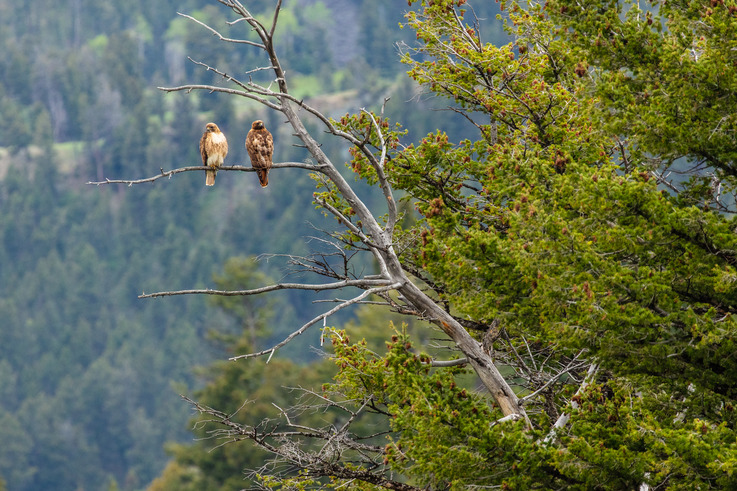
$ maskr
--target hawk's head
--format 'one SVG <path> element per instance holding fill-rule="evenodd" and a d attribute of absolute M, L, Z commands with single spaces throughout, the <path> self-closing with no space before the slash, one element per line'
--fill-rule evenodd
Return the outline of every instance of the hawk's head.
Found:
<path fill-rule="evenodd" d="M 218 127 L 215 123 L 208 123 L 206 126 L 206 131 L 209 132 L 213 132 L 215 133 L 220 132 L 220 131 Z"/>
<path fill-rule="evenodd" d="M 257 120 L 252 123 L 252 129 L 256 130 L 260 130 L 265 128 L 263 121 L 259 120 Z"/>

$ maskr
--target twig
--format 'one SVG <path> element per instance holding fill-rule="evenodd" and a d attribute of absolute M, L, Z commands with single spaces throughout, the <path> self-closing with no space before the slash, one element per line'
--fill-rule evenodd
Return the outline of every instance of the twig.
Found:
<path fill-rule="evenodd" d="M 555 383 L 562 376 L 577 368 L 581 368 L 582 364 L 573 365 L 573 364 L 581 353 L 578 353 L 574 358 L 564 369 L 554 376 L 546 383 L 536 391 L 520 399 L 520 404 L 525 404 L 532 399 L 545 390 L 551 385 Z"/>
<path fill-rule="evenodd" d="M 442 368 L 456 366 L 468 364 L 469 362 L 467 358 L 458 358 L 460 359 L 448 360 L 433 360 L 429 363 L 431 367 Z"/>
<path fill-rule="evenodd" d="M 326 209 L 340 220 L 341 224 L 343 225 L 356 235 L 368 246 L 376 248 L 376 244 L 373 244 L 365 234 L 336 208 L 321 198 L 316 198 L 316 202 Z"/>
<path fill-rule="evenodd" d="M 219 32 L 208 25 L 189 15 L 177 12 L 177 14 L 194 22 L 205 28 L 214 34 L 214 35 L 218 36 L 221 41 L 251 45 L 262 49 L 266 49 L 264 45 L 252 41 L 246 40 L 228 38 L 223 36 Z"/>
<path fill-rule="evenodd" d="M 240 90 L 217 86 L 197 84 L 189 84 L 187 85 L 172 87 L 157 87 L 157 89 L 167 92 L 185 91 L 189 93 L 193 90 L 206 90 L 212 93 L 216 92 L 236 95 L 254 100 L 274 110 L 281 111 L 281 106 L 270 101 L 259 95 L 255 94 L 251 91 Z"/>
<path fill-rule="evenodd" d="M 313 325 L 321 320 L 327 319 L 331 315 L 351 305 L 359 302 L 371 294 L 375 294 L 384 291 L 392 290 L 400 287 L 402 283 L 393 283 L 393 284 L 377 288 L 373 288 L 366 290 L 356 297 L 350 300 L 344 302 L 330 310 L 314 318 L 292 333 L 283 340 L 271 348 L 257 352 L 235 356 L 228 359 L 232 361 L 260 356 L 267 354 L 273 355 L 276 351 L 290 342 L 294 338 L 300 335 Z"/>

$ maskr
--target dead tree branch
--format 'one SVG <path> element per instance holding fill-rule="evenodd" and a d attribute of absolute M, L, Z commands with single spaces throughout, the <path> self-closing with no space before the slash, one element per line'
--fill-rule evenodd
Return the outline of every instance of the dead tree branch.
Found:
<path fill-rule="evenodd" d="M 386 280 L 376 279 L 364 279 L 346 280 L 332 283 L 318 284 L 282 283 L 249 290 L 235 290 L 231 291 L 219 290 L 205 289 L 170 291 L 159 292 L 148 294 L 142 294 L 137 298 L 151 298 L 182 295 L 198 295 L 241 296 L 256 295 L 279 290 L 305 290 L 318 291 L 333 290 L 348 287 L 352 287 L 367 288 L 373 286 L 385 286 L 389 284 Z"/>
<path fill-rule="evenodd" d="M 303 326 L 293 332 L 282 341 L 271 348 L 258 352 L 241 355 L 229 358 L 232 361 L 240 359 L 262 356 L 269 354 L 268 362 L 276 351 L 290 342 L 291 340 L 305 332 L 307 329 L 321 320 L 325 323 L 329 316 L 349 306 L 359 302 L 370 295 L 392 290 L 397 288 L 400 284 L 392 284 L 386 286 L 368 289 L 363 292 L 359 295 L 349 300 L 342 302 L 331 310 L 319 315 L 303 325 Z"/>
<path fill-rule="evenodd" d="M 316 162 L 315 166 L 295 163 L 278 164 L 273 167 L 298 167 L 319 172 L 329 181 L 330 187 L 351 210 L 352 216 L 361 223 L 360 229 L 336 208 L 325 201 L 318 203 L 335 216 L 360 240 L 356 247 L 365 247 L 379 264 L 380 272 L 379 278 L 337 282 L 330 287 L 311 285 L 291 285 L 300 289 L 324 289 L 354 286 L 364 289 L 363 293 L 350 300 L 344 301 L 329 311 L 309 321 L 276 346 L 262 352 L 239 356 L 234 359 L 273 353 L 317 322 L 342 309 L 360 302 L 373 293 L 384 293 L 394 289 L 401 295 L 408 311 L 425 318 L 439 327 L 450 337 L 472 367 L 506 416 L 527 420 L 526 413 L 517 396 L 498 369 L 493 358 L 453 315 L 412 281 L 405 270 L 395 249 L 394 227 L 399 217 L 390 182 L 384 174 L 384 162 L 388 151 L 379 122 L 369 112 L 372 128 L 378 131 L 379 143 L 377 148 L 349 133 L 338 129 L 326 115 L 291 96 L 288 88 L 287 78 L 274 45 L 274 37 L 282 1 L 278 0 L 269 26 L 262 24 L 239 0 L 217 0 L 237 13 L 238 19 L 230 24 L 246 22 L 259 40 L 241 43 L 265 50 L 274 77 L 275 89 L 252 82 L 245 82 L 203 63 L 195 62 L 204 68 L 220 75 L 235 88 L 209 85 L 187 85 L 160 89 L 167 92 L 201 90 L 225 93 L 248 98 L 284 115 L 294 134 Z M 363 154 L 377 173 L 379 186 L 389 207 L 383 226 L 370 208 L 363 202 L 323 150 L 321 144 L 307 129 L 302 119 L 304 113 L 316 118 L 327 128 L 327 133 L 340 137 Z M 211 290 L 192 290 L 142 295 L 141 298 L 195 293 L 225 295 L 256 294 L 286 287 L 272 286 L 246 292 L 218 292 Z M 148 179 L 109 181 L 94 184 L 122 183 L 130 185 L 149 182 L 187 170 L 204 170 L 200 167 L 171 171 Z M 219 34 L 216 29 L 208 29 L 227 43 L 237 41 Z M 247 170 L 239 167 L 225 170 Z"/>
<path fill-rule="evenodd" d="M 391 479 L 383 462 L 384 446 L 369 443 L 372 439 L 385 433 L 361 436 L 353 433 L 352 426 L 361 416 L 372 409 L 373 401 L 371 397 L 361 400 L 334 401 L 311 391 L 304 391 L 306 395 L 316 398 L 316 404 L 298 405 L 287 410 L 275 405 L 279 418 L 265 420 L 256 426 L 244 425 L 234 420 L 235 414 L 228 414 L 201 404 L 187 397 L 182 396 L 194 409 L 206 418 L 199 421 L 197 426 L 206 425 L 211 438 L 220 442 L 218 446 L 247 439 L 274 457 L 260 469 L 253 471 L 254 475 L 275 474 L 274 470 L 279 466 L 296 467 L 308 476 L 330 476 L 347 481 L 356 480 L 393 490 L 414 491 L 421 489 Z M 297 421 L 299 414 L 308 410 L 334 411 L 348 416 L 342 424 L 319 427 L 308 426 Z M 342 464 L 340 457 L 346 453 L 351 453 L 351 466 Z"/>
<path fill-rule="evenodd" d="M 160 174 L 147 178 L 131 180 L 121 179 L 107 179 L 104 181 L 90 181 L 86 184 L 99 186 L 109 184 L 125 184 L 129 186 L 151 182 L 164 178 L 170 178 L 174 175 L 184 172 L 203 172 L 207 170 L 207 166 L 199 165 L 197 166 L 190 166 L 174 169 L 167 171 L 160 169 Z M 283 163 L 274 163 L 272 168 L 299 168 L 319 172 L 321 172 L 324 167 L 306 163 L 298 162 L 285 162 Z M 250 166 L 238 165 L 232 165 L 228 166 L 221 166 L 217 171 L 227 171 L 256 172 L 256 169 Z"/>
<path fill-rule="evenodd" d="M 556 432 L 565 427 L 570 419 L 571 414 L 567 412 L 563 412 L 556 421 L 548 434 L 543 441 L 546 444 L 552 443 L 556 437 Z M 582 393 L 594 380 L 599 367 L 595 362 L 589 366 L 586 376 L 575 394 L 578 395 Z M 571 400 L 571 406 L 573 410 L 578 409 L 579 405 L 575 400 Z"/>
<path fill-rule="evenodd" d="M 177 12 L 177 14 L 194 22 L 198 24 L 208 30 L 220 39 L 221 41 L 239 44 L 245 44 L 257 47 L 262 49 L 266 49 L 264 45 L 251 41 L 247 40 L 227 38 L 221 34 L 216 30 L 210 26 L 189 15 Z"/>

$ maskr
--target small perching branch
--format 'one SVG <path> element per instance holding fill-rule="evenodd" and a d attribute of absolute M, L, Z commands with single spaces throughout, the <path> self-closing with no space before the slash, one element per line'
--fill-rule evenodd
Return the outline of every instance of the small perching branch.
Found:
<path fill-rule="evenodd" d="M 184 172 L 202 172 L 207 170 L 207 166 L 200 165 L 196 166 L 190 166 L 174 169 L 167 171 L 160 169 L 160 174 L 147 178 L 133 180 L 119 179 L 107 179 L 104 181 L 90 181 L 86 183 L 92 185 L 121 184 L 132 185 L 153 182 L 163 178 L 171 178 L 173 175 Z M 277 163 L 273 164 L 273 168 L 299 168 L 319 172 L 324 168 L 313 164 L 298 162 L 285 162 L 283 163 Z M 252 166 L 235 165 L 222 166 L 217 170 L 224 171 L 257 172 Z"/>
<path fill-rule="evenodd" d="M 266 49 L 264 45 L 248 40 L 228 38 L 224 36 L 219 32 L 208 25 L 189 15 L 177 12 L 177 14 L 194 22 L 198 24 L 211 32 L 215 35 L 222 41 L 240 44 L 245 44 L 257 47 L 262 49 Z"/>

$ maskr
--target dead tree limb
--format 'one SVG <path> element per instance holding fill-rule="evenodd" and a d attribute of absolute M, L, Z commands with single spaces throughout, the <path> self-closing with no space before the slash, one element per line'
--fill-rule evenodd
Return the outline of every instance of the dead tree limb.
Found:
<path fill-rule="evenodd" d="M 415 284 L 403 266 L 395 249 L 394 227 L 399 216 L 391 185 L 384 173 L 383 165 L 387 150 L 380 126 L 372 115 L 368 113 L 374 130 L 379 133 L 379 155 L 375 154 L 373 148 L 355 136 L 336 127 L 329 118 L 290 94 L 286 74 L 277 55 L 274 40 L 282 1 L 278 0 L 269 26 L 258 20 L 239 0 L 217 0 L 234 11 L 239 17 L 233 24 L 245 22 L 259 39 L 254 42 L 245 43 L 265 50 L 274 78 L 268 87 L 251 81 L 244 82 L 202 63 L 198 64 L 223 76 L 224 80 L 238 88 L 208 85 L 186 85 L 160 89 L 167 92 L 201 90 L 225 93 L 254 100 L 271 109 L 282 113 L 298 138 L 316 162 L 316 166 L 290 165 L 317 171 L 327 179 L 331 187 L 350 208 L 356 220 L 361 220 L 361 230 L 351 226 L 349 219 L 341 220 L 360 240 L 360 245 L 370 251 L 379 266 L 378 283 L 364 278 L 348 286 L 360 286 L 364 292 L 309 321 L 276 346 L 268 350 L 243 357 L 272 353 L 311 326 L 334 312 L 365 299 L 369 294 L 396 290 L 410 309 L 436 325 L 453 340 L 505 415 L 511 420 L 523 419 L 530 423 L 517 396 L 496 366 L 493 358 L 446 309 Z M 383 226 L 368 206 L 363 202 L 323 150 L 321 144 L 306 128 L 302 115 L 314 117 L 326 127 L 327 133 L 343 139 L 363 155 L 377 173 L 379 186 L 387 204 L 388 212 Z M 330 213 L 340 218 L 341 212 L 324 201 L 319 203 Z M 162 176 L 142 180 L 117 182 L 131 185 L 166 177 L 162 171 Z M 224 42 L 237 42 L 232 39 L 221 36 Z M 199 291 L 206 294 L 222 294 L 211 291 Z M 164 292 L 143 297 L 168 295 Z M 219 35 L 214 29 L 204 26 L 213 33 Z M 299 288 L 310 289 L 307 284 Z"/>

